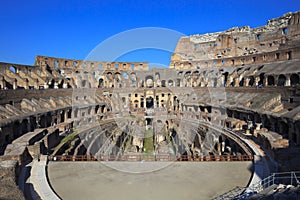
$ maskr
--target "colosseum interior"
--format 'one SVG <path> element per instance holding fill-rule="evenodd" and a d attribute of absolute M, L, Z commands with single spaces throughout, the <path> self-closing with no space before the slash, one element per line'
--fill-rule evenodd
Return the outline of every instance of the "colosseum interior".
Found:
<path fill-rule="evenodd" d="M 149 162 L 191 162 L 200 164 L 208 161 L 221 162 L 238 161 L 236 162 L 250 161 L 255 164 L 258 154 L 253 150 L 253 146 L 260 150 L 270 169 L 268 174 L 261 175 L 261 179 L 275 172 L 300 171 L 300 10 L 268 21 L 266 25 L 254 29 L 248 26 L 232 28 L 221 32 L 181 37 L 171 58 L 169 68 L 150 68 L 148 62 L 106 62 L 58 58 L 37 55 L 33 66 L 10 63 L 0 63 L 0 157 L 1 178 L 7 175 L 15 176 L 14 181 L 21 179 L 22 169 L 30 163 L 45 160 L 45 165 L 55 162 L 74 161 L 95 161 L 112 162 L 116 161 Z M 41 193 L 35 192 L 39 197 L 43 199 Z M 23 196 L 17 192 L 13 195 Z"/>

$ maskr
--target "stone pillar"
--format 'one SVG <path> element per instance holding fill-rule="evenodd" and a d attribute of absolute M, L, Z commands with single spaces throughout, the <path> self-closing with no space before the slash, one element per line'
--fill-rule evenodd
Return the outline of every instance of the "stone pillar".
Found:
<path fill-rule="evenodd" d="M 49 86 L 46 81 L 44 84 L 44 89 L 48 89 L 49 87 Z"/>
<path fill-rule="evenodd" d="M 58 88 L 58 83 L 56 81 L 54 84 L 54 89 L 58 89 L 59 87 Z"/>
<path fill-rule="evenodd" d="M 27 79 L 25 80 L 25 84 L 24 88 L 27 89 L 29 88 L 29 80 Z"/>
<path fill-rule="evenodd" d="M 71 119 L 74 119 L 75 117 L 75 110 L 73 108 L 71 111 Z"/>
<path fill-rule="evenodd" d="M 68 114 L 69 110 L 66 110 L 64 114 L 64 116 L 65 122 L 68 118 Z"/>
<path fill-rule="evenodd" d="M 17 79 L 15 79 L 13 83 L 13 89 L 17 89 Z"/>
<path fill-rule="evenodd" d="M 95 106 L 93 106 L 91 107 L 91 111 L 90 115 L 95 115 Z"/>
<path fill-rule="evenodd" d="M 64 82 L 63 84 L 63 88 L 68 88 L 68 84 Z"/>
<path fill-rule="evenodd" d="M 239 80 L 240 82 L 239 78 L 235 78 L 234 81 L 234 87 L 239 87 Z"/>
<path fill-rule="evenodd" d="M 256 123 L 256 130 L 260 130 L 262 126 L 262 123 Z"/>
<path fill-rule="evenodd" d="M 260 80 L 260 77 L 256 77 L 254 83 L 256 87 L 257 87 Z"/>
<path fill-rule="evenodd" d="M 245 87 L 249 87 L 249 85 L 250 79 L 248 78 L 246 78 L 244 84 Z"/>
<path fill-rule="evenodd" d="M 39 89 L 39 80 L 37 79 L 36 78 L 35 87 L 33 88 L 38 89 Z"/>
<path fill-rule="evenodd" d="M 264 81 L 264 86 L 268 86 L 268 76 L 266 76 L 265 75 L 264 79 L 263 83 Z"/>
<path fill-rule="evenodd" d="M 5 82 L 4 77 L 1 77 L 1 80 L 0 85 L 3 90 L 6 86 Z"/>
<path fill-rule="evenodd" d="M 285 86 L 291 86 L 291 83 L 290 76 L 286 76 L 286 79 Z"/>

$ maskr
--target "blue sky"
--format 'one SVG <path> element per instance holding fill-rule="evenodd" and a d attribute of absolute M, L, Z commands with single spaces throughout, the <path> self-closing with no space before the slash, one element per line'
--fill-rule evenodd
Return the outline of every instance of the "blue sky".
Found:
<path fill-rule="evenodd" d="M 225 30 L 234 26 L 239 26 L 250 25 L 250 27 L 255 27 L 265 25 L 268 19 L 278 17 L 287 12 L 300 10 L 300 0 L 253 0 L 249 1 L 241 0 L 199 0 L 171 1 L 167 0 L 135 1 L 129 0 L 125 1 L 111 0 L 103 0 L 99 1 L 91 0 L 79 0 L 67 1 L 53 0 L 49 1 L 15 0 L 6 1 L 2 0 L 0 4 L 0 62 L 8 62 L 33 65 L 35 55 L 42 55 L 66 58 L 83 59 L 99 44 L 110 37 L 127 30 L 144 27 L 160 27 L 174 30 L 187 35 L 199 33 L 201 34 Z M 168 65 L 170 53 L 159 50 L 147 49 L 143 51 L 134 51 L 120 57 L 118 60 L 147 61 L 151 63 L 160 63 Z M 144 35 L 140 37 L 147 39 Z"/>

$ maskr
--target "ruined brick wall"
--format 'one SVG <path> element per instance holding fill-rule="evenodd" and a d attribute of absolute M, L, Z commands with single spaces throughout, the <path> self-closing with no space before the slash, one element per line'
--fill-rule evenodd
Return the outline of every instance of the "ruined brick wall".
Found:
<path fill-rule="evenodd" d="M 136 70 L 142 70 L 146 71 L 150 68 L 147 62 L 105 62 L 82 60 L 59 58 L 44 56 L 36 56 L 35 63 L 35 65 L 40 66 L 43 68 L 47 68 L 47 67 L 53 70 L 56 69 L 62 70 L 62 69 L 66 70 L 70 69 L 71 70 L 81 70 L 79 69 L 95 70 L 99 71 L 100 70 L 129 71 Z"/>
<path fill-rule="evenodd" d="M 300 59 L 300 51 L 299 47 L 300 41 L 300 26 L 299 19 L 300 12 L 288 13 L 278 18 L 274 19 L 268 21 L 267 25 L 251 29 L 249 26 L 241 27 L 235 27 L 225 31 L 199 35 L 186 36 L 179 39 L 175 52 L 172 56 L 170 64 L 170 68 L 181 69 L 195 69 L 215 67 L 242 66 L 244 65 L 266 63 L 295 59 Z"/>

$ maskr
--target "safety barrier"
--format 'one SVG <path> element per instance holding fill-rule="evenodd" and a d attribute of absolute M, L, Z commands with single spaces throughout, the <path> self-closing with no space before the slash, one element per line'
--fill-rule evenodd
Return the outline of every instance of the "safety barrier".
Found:
<path fill-rule="evenodd" d="M 235 199 L 233 200 L 245 199 L 249 198 L 253 195 L 263 191 L 264 190 L 270 187 L 279 185 L 280 184 L 297 186 L 300 185 L 300 172 L 282 172 L 280 173 L 274 173 L 268 177 L 247 188 L 239 188 L 239 190 L 235 189 L 234 189 L 223 194 L 213 199 L 214 200 L 220 200 Z"/>
<path fill-rule="evenodd" d="M 160 154 L 160 155 L 138 154 L 139 155 L 132 154 L 134 155 L 113 156 L 113 155 L 108 156 L 106 155 L 96 156 L 98 157 L 83 155 L 79 155 L 75 156 L 71 155 L 65 155 L 49 156 L 48 159 L 50 161 L 190 161 L 194 162 L 215 161 L 252 161 L 254 157 L 247 155 L 241 155 L 237 156 L 229 155 L 219 155 L 197 156 L 189 156 L 185 155 L 177 156 L 168 154 L 164 155 Z"/>

